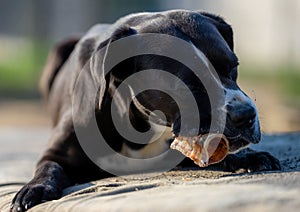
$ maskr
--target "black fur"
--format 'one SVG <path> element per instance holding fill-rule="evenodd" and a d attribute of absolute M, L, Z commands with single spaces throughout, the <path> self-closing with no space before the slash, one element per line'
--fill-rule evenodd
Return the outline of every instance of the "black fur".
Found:
<path fill-rule="evenodd" d="M 220 17 L 207 13 L 182 10 L 155 13 L 144 13 L 126 16 L 110 26 L 100 24 L 78 42 L 78 39 L 67 41 L 61 44 L 52 52 L 53 56 L 49 59 L 41 82 L 51 113 L 53 124 L 53 130 L 50 140 L 51 145 L 46 151 L 39 162 L 33 179 L 18 192 L 12 202 L 12 211 L 24 211 L 44 201 L 60 198 L 63 189 L 74 184 L 111 176 L 93 163 L 84 153 L 77 139 L 72 118 L 72 99 L 74 84 L 78 75 L 84 66 L 94 54 L 98 54 L 98 49 L 105 48 L 108 53 L 110 44 L 121 38 L 142 33 L 157 33 L 175 36 L 191 43 L 198 49 L 202 51 L 214 66 L 224 86 L 229 89 L 240 91 L 236 82 L 238 59 L 233 50 L 233 37 L 232 28 Z M 152 55 L 141 55 L 124 61 L 117 65 L 106 77 L 93 75 L 90 69 L 85 79 L 80 85 L 81 91 L 78 95 L 84 105 L 84 109 L 90 111 L 90 115 L 96 114 L 98 126 L 106 140 L 113 149 L 120 151 L 124 142 L 131 149 L 138 150 L 143 148 L 145 144 L 135 144 L 123 139 L 116 130 L 112 121 L 110 105 L 114 89 L 128 76 L 135 72 L 146 69 L 160 69 L 171 73 L 181 78 L 193 92 L 199 106 L 199 112 L 201 116 L 201 125 L 198 133 L 207 133 L 210 125 L 211 117 L 211 108 L 208 97 L 202 84 L 188 68 L 182 64 L 167 57 Z M 237 150 L 252 142 L 257 143 L 260 139 L 260 134 L 256 112 L 254 106 L 233 98 L 227 107 L 228 113 L 225 134 L 229 139 L 231 150 Z M 219 165 L 223 169 L 235 171 L 241 168 L 253 171 L 280 169 L 279 161 L 267 153 L 260 153 L 245 150 L 238 154 L 229 156 Z M 180 124 L 180 116 L 178 107 L 167 94 L 154 90 L 148 90 L 137 97 L 141 104 L 150 111 L 157 110 L 163 111 L 167 118 L 167 124 L 175 134 L 179 134 Z M 149 129 L 149 113 L 141 109 L 138 105 L 132 104 L 129 111 L 131 122 L 139 132 L 143 132 Z M 91 87 L 94 82 L 99 83 L 98 98 L 96 102 L 90 98 Z M 90 117 L 79 117 L 84 124 L 88 124 Z M 96 68 L 102 69 L 102 62 Z"/>

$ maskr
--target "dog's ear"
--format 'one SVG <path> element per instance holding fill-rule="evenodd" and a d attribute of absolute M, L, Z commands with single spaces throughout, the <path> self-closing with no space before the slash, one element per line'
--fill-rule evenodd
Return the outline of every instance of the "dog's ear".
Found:
<path fill-rule="evenodd" d="M 50 52 L 47 59 L 46 64 L 42 73 L 39 85 L 41 91 L 43 95 L 47 98 L 55 78 L 57 74 L 61 68 L 65 63 L 73 51 L 80 38 L 78 37 L 72 37 L 74 38 L 69 38 L 60 42 L 54 46 L 54 47 Z"/>
<path fill-rule="evenodd" d="M 106 68 L 106 61 L 114 58 L 107 58 L 110 57 L 114 57 L 113 52 L 111 55 L 110 49 L 110 45 L 114 42 L 122 38 L 137 34 L 137 31 L 129 26 L 128 25 L 124 25 L 115 30 L 110 37 L 110 38 L 102 42 L 97 48 L 101 54 L 96 56 L 96 57 L 100 56 L 100 60 L 96 59 L 97 62 L 94 67 L 95 71 L 100 69 L 100 77 L 98 74 L 98 79 L 101 86 L 100 87 L 98 92 L 99 101 L 98 99 L 99 105 L 98 109 L 101 109 L 102 105 L 104 102 L 105 95 L 109 86 L 110 81 L 113 76 L 114 79 L 121 79 L 130 74 L 134 66 L 134 65 L 130 63 L 130 67 L 127 61 L 127 63 L 123 61 L 111 70 L 105 70 Z M 110 71 L 111 74 L 109 74 L 105 75 L 106 71 Z M 126 67 L 124 67 L 124 64 L 127 64 Z"/>
<path fill-rule="evenodd" d="M 128 25 L 124 25 L 122 26 L 121 26 L 114 31 L 110 37 L 110 38 L 104 41 L 99 45 L 97 49 L 99 50 L 110 45 L 113 42 L 122 38 L 137 34 L 137 31 Z"/>
<path fill-rule="evenodd" d="M 111 52 L 110 47 L 112 43 L 122 38 L 135 34 L 135 30 L 134 30 L 128 26 L 122 26 L 114 31 L 109 38 L 103 41 L 99 44 L 96 44 L 97 41 L 88 41 L 88 43 L 93 43 L 92 47 L 93 51 L 86 51 L 85 44 L 87 40 L 82 40 L 80 44 L 78 53 L 77 58 L 80 62 L 81 67 L 79 67 L 81 70 L 76 78 L 76 82 L 74 87 L 73 104 L 73 110 L 75 114 L 78 114 L 77 118 L 79 122 L 83 123 L 87 123 L 96 111 L 101 111 L 109 95 L 109 88 L 112 84 L 111 81 L 113 77 L 111 73 L 112 70 L 107 70 L 106 64 L 108 60 L 112 61 L 115 54 Z M 91 53 L 91 55 L 87 57 L 87 53 Z M 86 114 L 83 116 L 80 114 Z"/>
<path fill-rule="evenodd" d="M 212 20 L 214 24 L 217 28 L 220 33 L 223 37 L 232 51 L 233 51 L 234 46 L 233 37 L 233 31 L 230 25 L 226 23 L 222 17 L 212 14 L 204 12 L 200 12 L 200 14 L 206 17 L 207 17 Z"/>

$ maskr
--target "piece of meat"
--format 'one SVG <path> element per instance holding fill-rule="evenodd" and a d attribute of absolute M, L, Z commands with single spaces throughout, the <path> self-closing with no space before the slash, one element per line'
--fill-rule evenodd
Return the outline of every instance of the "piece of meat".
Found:
<path fill-rule="evenodd" d="M 221 161 L 225 158 L 228 153 L 229 149 L 229 144 L 227 138 L 222 134 L 206 134 L 204 135 L 200 135 L 192 137 L 176 137 L 172 143 L 169 148 L 177 150 L 194 161 L 194 163 L 201 167 L 205 167 L 212 164 L 217 163 Z"/>

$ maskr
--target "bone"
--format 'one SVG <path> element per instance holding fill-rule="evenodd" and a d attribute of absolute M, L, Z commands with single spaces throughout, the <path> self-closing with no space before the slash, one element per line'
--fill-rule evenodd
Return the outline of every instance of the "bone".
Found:
<path fill-rule="evenodd" d="M 179 151 L 187 157 L 194 161 L 194 163 L 201 167 L 206 167 L 209 165 L 214 164 L 220 162 L 225 158 L 229 151 L 229 144 L 227 138 L 222 134 L 203 134 L 205 135 L 200 135 L 192 137 L 176 137 L 169 147 Z"/>

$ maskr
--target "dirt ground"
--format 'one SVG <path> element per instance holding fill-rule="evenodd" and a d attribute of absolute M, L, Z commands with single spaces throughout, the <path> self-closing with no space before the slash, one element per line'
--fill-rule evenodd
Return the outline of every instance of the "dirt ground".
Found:
<path fill-rule="evenodd" d="M 280 160 L 282 167 L 282 171 L 271 172 L 245 173 L 241 174 L 218 171 L 179 169 L 164 173 L 148 175 L 136 175 L 125 177 L 114 177 L 71 187 L 64 190 L 64 197 L 59 200 L 48 202 L 34 207 L 32 211 L 141 211 L 241 211 L 280 211 L 284 210 L 291 211 L 300 211 L 300 133 L 264 135 L 261 144 L 251 146 L 257 150 L 268 151 Z M 31 178 L 34 166 L 41 154 L 42 150 L 46 148 L 46 139 L 50 133 L 48 128 L 42 127 L 16 127 L 12 128 L 0 128 L 0 211 L 8 211 L 10 201 L 21 186 Z"/>

